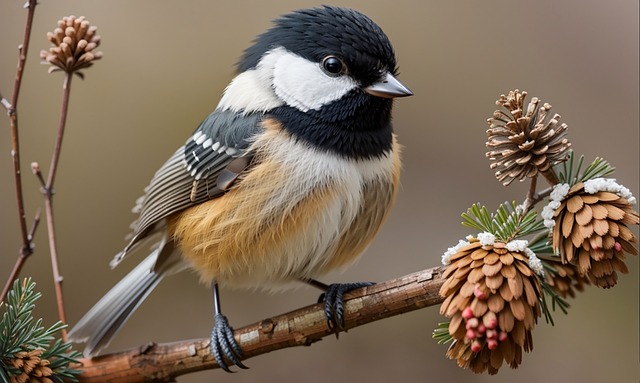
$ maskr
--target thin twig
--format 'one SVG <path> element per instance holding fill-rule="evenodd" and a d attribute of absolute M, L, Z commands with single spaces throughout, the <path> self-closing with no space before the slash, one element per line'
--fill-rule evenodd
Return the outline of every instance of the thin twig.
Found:
<path fill-rule="evenodd" d="M 210 339 L 201 339 L 161 344 L 150 344 L 131 350 L 83 360 L 82 373 L 78 378 L 81 383 L 93 383 L 108 381 L 114 383 L 163 382 L 173 382 L 177 376 L 218 367 L 210 352 Z M 438 293 L 444 281 L 442 274 L 443 268 L 437 267 L 418 272 L 371 286 L 355 290 L 345 297 L 345 329 L 348 330 L 368 323 L 404 313 L 439 304 L 444 300 Z M 235 338 L 243 351 L 245 359 L 281 349 L 298 346 L 308 346 L 325 337 L 335 333 L 327 326 L 323 304 L 315 304 L 284 314 L 275 316 L 238 329 L 234 333 Z"/>
<path fill-rule="evenodd" d="M 0 296 L 1 297 L 0 301 L 4 301 L 6 296 L 13 285 L 13 283 L 19 276 L 22 267 L 28 256 L 25 256 L 20 253 L 9 276 L 6 280 L 2 292 Z M 40 221 L 41 210 L 38 209 L 35 216 L 30 230 L 28 236 L 30 241 L 32 241 Z"/>
<path fill-rule="evenodd" d="M 32 241 L 40 222 L 41 210 L 42 209 L 38 208 L 32 224 L 31 228 L 29 232 L 29 240 Z"/>
<path fill-rule="evenodd" d="M 536 192 L 537 184 L 537 177 L 533 177 L 531 180 L 527 195 L 523 204 L 525 212 L 529 211 L 532 208 L 538 203 L 550 195 L 553 190 L 553 186 L 548 187 L 539 192 Z"/>
<path fill-rule="evenodd" d="M 26 259 L 28 257 L 21 253 L 20 253 L 7 279 L 3 288 L 2 293 L 0 301 L 5 301 L 5 298 L 13 285 L 13 283 L 18 277 Z"/>
<path fill-rule="evenodd" d="M 47 190 L 50 194 L 53 194 L 53 188 L 57 171 L 65 129 L 69 103 L 71 87 L 72 73 L 65 73 L 65 76 L 63 84 L 63 96 L 59 126 L 54 149 L 49 170 L 47 182 L 46 186 Z"/>
<path fill-rule="evenodd" d="M 535 204 L 534 201 L 534 197 L 536 192 L 537 182 L 538 177 L 536 176 L 532 178 L 531 177 L 530 185 L 528 190 L 527 195 L 523 204 L 525 213 L 526 212 L 528 212 L 531 207 Z"/>
<path fill-rule="evenodd" d="M 40 168 L 39 164 L 36 162 L 32 162 L 31 164 L 31 168 L 32 172 L 36 177 L 40 183 L 41 187 L 43 193 L 45 193 L 46 186 L 46 182 Z"/>
<path fill-rule="evenodd" d="M 22 184 L 20 160 L 19 130 L 18 127 L 18 102 L 31 34 L 35 10 L 37 4 L 37 0 L 29 0 L 26 5 L 27 11 L 27 16 L 23 41 L 19 48 L 19 55 L 13 91 L 11 101 L 9 101 L 3 97 L 1 103 L 6 109 L 10 120 L 13 168 L 19 224 L 22 240 L 22 244 L 17 261 L 11 274 L 17 276 L 20 272 L 27 258 L 33 253 L 33 249 L 26 222 Z M 0 302 L 4 300 L 8 289 L 5 288 L 0 298 Z M 14 279 L 9 279 L 7 285 L 10 286 Z"/>
<path fill-rule="evenodd" d="M 48 235 L 53 275 L 59 318 L 62 323 L 67 323 L 66 319 L 62 286 L 63 278 L 60 272 L 58 259 L 57 246 L 53 209 L 54 184 L 58 166 L 67 118 L 71 87 L 72 73 L 65 73 L 63 85 L 63 97 L 59 125 L 54 149 L 49 170 L 47 182 L 44 188 L 45 198 L 45 211 L 47 223 Z M 62 340 L 67 341 L 67 332 L 63 328 L 62 333 Z"/>
<path fill-rule="evenodd" d="M 37 1 L 33 0 L 28 2 L 28 9 L 23 42 L 19 49 L 19 57 L 11 102 L 11 106 L 7 111 L 11 122 L 12 152 L 17 200 L 19 219 L 22 238 L 22 247 L 20 253 L 26 257 L 32 254 L 33 250 L 29 240 L 26 222 L 20 165 L 20 152 L 18 122 L 18 104 L 24 70 L 26 62 L 35 9 Z"/>
<path fill-rule="evenodd" d="M 539 202 L 549 196 L 553 190 L 553 186 L 549 187 L 533 195 L 532 201 L 533 205 L 537 204 Z"/>

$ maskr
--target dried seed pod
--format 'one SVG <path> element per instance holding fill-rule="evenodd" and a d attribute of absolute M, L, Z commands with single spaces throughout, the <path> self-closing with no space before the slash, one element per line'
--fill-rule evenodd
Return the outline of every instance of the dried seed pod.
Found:
<path fill-rule="evenodd" d="M 100 36 L 96 35 L 97 27 L 91 25 L 84 17 L 67 16 L 58 21 L 58 25 L 53 32 L 47 32 L 47 38 L 54 45 L 47 51 L 41 50 L 40 57 L 52 65 L 48 72 L 61 71 L 82 75 L 79 71 L 93 65 L 94 61 L 102 58 L 102 52 L 94 51 L 100 44 Z"/>

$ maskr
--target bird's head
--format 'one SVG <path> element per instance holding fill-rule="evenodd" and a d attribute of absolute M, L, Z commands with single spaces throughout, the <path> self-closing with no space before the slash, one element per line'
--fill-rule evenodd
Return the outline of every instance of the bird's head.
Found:
<path fill-rule="evenodd" d="M 365 15 L 352 9 L 325 6 L 320 8 L 303 9 L 285 15 L 276 20 L 273 27 L 257 37 L 255 43 L 245 51 L 238 65 L 239 74 L 227 89 L 220 106 L 245 112 L 266 111 L 278 106 L 287 105 L 303 112 L 318 111 L 325 106 L 343 99 L 348 95 L 353 99 L 350 103 L 353 108 L 374 98 L 382 105 L 389 103 L 392 98 L 412 95 L 411 91 L 395 78 L 397 72 L 395 55 L 391 43 L 381 28 Z"/>

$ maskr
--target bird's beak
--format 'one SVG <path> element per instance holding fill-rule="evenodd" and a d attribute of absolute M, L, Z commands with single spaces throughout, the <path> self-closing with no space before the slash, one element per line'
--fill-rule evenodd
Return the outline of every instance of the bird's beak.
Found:
<path fill-rule="evenodd" d="M 413 92 L 396 79 L 391 73 L 387 73 L 383 79 L 363 89 L 366 92 L 374 96 L 385 98 L 404 97 L 413 95 Z"/>

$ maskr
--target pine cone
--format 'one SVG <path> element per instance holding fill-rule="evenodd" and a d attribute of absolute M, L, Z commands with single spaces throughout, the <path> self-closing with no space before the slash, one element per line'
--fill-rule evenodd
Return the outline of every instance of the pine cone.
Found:
<path fill-rule="evenodd" d="M 49 73 L 60 70 L 70 73 L 75 73 L 81 76 L 83 75 L 77 71 L 92 66 L 94 61 L 102 58 L 102 52 L 97 52 L 93 51 L 100 45 L 100 37 L 96 33 L 97 27 L 93 26 L 82 16 L 77 18 L 74 16 L 68 16 L 58 21 L 58 27 L 52 32 L 47 32 L 47 38 L 54 45 L 47 51 L 41 51 L 40 56 L 52 65 L 49 70 Z"/>
<path fill-rule="evenodd" d="M 449 332 L 455 340 L 446 353 L 449 358 L 456 359 L 459 366 L 480 373 L 488 370 L 489 374 L 496 374 L 504 361 L 515 369 L 521 362 L 523 349 L 528 352 L 533 348 L 531 331 L 541 313 L 539 302 L 541 291 L 540 283 L 529 264 L 530 258 L 522 252 L 508 250 L 505 242 L 496 242 L 492 245 L 483 245 L 477 238 L 471 238 L 467 245 L 458 247 L 456 252 L 448 257 L 449 265 L 443 275 L 446 280 L 440 290 L 440 295 L 445 298 L 440 310 L 441 314 L 451 318 Z"/>
<path fill-rule="evenodd" d="M 545 259 L 545 262 L 549 268 L 545 274 L 545 280 L 547 283 L 560 297 L 565 298 L 570 297 L 574 298 L 576 294 L 575 290 L 581 292 L 584 290 L 584 286 L 590 284 L 589 280 L 584 276 L 580 275 L 577 270 L 575 265 L 571 264 L 565 264 L 559 258 L 556 260 Z"/>
<path fill-rule="evenodd" d="M 10 377 L 10 383 L 24 383 L 28 382 L 35 383 L 53 383 L 49 376 L 53 375 L 53 370 L 49 367 L 50 361 L 46 359 L 40 359 L 43 352 L 43 349 L 37 349 L 30 351 L 21 351 L 15 354 L 13 358 L 8 361 L 8 364 L 18 370 L 23 371 L 18 375 L 14 375 Z"/>
<path fill-rule="evenodd" d="M 527 92 L 520 93 L 517 89 L 509 92 L 508 96 L 502 95 L 496 104 L 507 109 L 511 113 L 506 113 L 498 109 L 488 121 L 490 127 L 487 131 L 488 140 L 486 144 L 489 150 L 485 155 L 492 161 L 491 168 L 496 170 L 495 177 L 506 186 L 516 179 L 522 180 L 534 177 L 540 172 L 548 179 L 551 184 L 556 184 L 558 180 L 552 169 L 553 165 L 566 161 L 568 157 L 567 151 L 571 145 L 565 137 L 567 133 L 567 124 L 559 124 L 560 114 L 550 115 L 551 105 L 547 104 L 540 105 L 540 100 L 534 97 L 528 105 L 525 113 L 523 108 Z"/>
<path fill-rule="evenodd" d="M 591 283 L 602 288 L 612 288 L 617 282 L 617 272 L 628 273 L 628 269 L 624 261 L 624 254 L 638 255 L 638 251 L 633 244 L 637 242 L 637 238 L 627 225 L 638 225 L 640 221 L 638 212 L 634 211 L 629 199 L 634 199 L 628 192 L 619 194 L 601 189 L 616 190 L 622 188 L 612 180 L 596 179 L 575 184 L 567 193 L 553 213 L 553 229 L 552 234 L 553 248 L 560 253 L 563 262 L 575 265 L 579 274 L 588 278 Z M 594 186 L 608 183 L 609 186 L 600 187 Z"/>

